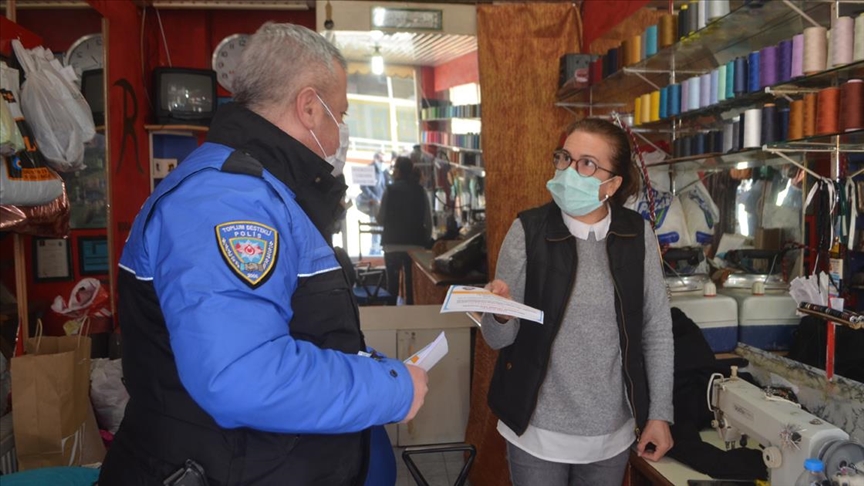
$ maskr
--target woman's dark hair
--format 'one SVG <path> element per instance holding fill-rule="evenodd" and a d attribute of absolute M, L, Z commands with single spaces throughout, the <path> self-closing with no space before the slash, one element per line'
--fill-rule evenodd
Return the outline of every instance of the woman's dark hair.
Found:
<path fill-rule="evenodd" d="M 411 176 L 414 168 L 413 163 L 408 157 L 400 156 L 395 159 L 394 165 L 394 178 L 401 180 L 408 180 Z"/>
<path fill-rule="evenodd" d="M 613 172 L 622 177 L 622 184 L 611 199 L 612 203 L 622 205 L 633 195 L 640 190 L 640 175 L 636 165 L 632 162 L 630 139 L 625 131 L 610 121 L 590 118 L 581 120 L 573 123 L 567 128 L 566 133 L 568 137 L 576 131 L 594 134 L 605 138 L 611 147 Z"/>

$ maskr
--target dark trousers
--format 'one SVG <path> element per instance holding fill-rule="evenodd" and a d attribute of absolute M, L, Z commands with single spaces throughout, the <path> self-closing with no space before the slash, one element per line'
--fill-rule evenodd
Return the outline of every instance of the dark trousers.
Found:
<path fill-rule="evenodd" d="M 403 251 L 391 251 L 385 253 L 384 257 L 387 277 L 387 290 L 392 295 L 399 295 L 400 270 L 404 275 L 404 287 L 405 291 L 404 300 L 405 304 L 409 305 L 413 304 L 412 269 L 412 261 L 408 253 Z"/>

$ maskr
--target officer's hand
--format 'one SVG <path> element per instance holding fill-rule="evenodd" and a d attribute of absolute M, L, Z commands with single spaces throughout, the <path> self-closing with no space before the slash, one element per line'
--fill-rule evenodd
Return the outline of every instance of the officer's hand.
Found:
<path fill-rule="evenodd" d="M 512 300 L 507 283 L 500 279 L 496 279 L 486 285 L 484 288 L 489 291 L 498 296 Z M 495 314 L 494 317 L 499 323 L 505 323 L 514 318 L 511 316 Z"/>
<path fill-rule="evenodd" d="M 428 377 L 426 371 L 419 367 L 411 365 L 406 365 L 412 379 L 414 390 L 412 403 L 408 413 L 400 423 L 406 423 L 414 418 L 424 403 L 426 394 L 428 390 Z"/>

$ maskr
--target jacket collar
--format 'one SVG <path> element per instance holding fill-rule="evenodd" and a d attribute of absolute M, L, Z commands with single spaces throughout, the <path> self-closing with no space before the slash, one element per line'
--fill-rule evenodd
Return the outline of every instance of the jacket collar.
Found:
<path fill-rule="evenodd" d="M 334 177 L 331 173 L 333 167 L 304 145 L 256 113 L 238 104 L 230 103 L 219 108 L 209 130 L 207 141 L 224 145 L 245 152 L 261 163 L 264 168 L 293 192 L 297 202 L 328 242 L 334 223 L 342 216 L 343 208 L 341 202 L 347 189 L 343 178 Z"/>

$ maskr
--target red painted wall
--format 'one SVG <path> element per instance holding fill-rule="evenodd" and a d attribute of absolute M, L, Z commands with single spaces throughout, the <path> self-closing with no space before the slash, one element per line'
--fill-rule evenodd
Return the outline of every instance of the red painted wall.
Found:
<path fill-rule="evenodd" d="M 96 10 L 83 8 L 81 9 L 60 9 L 56 10 L 40 9 L 19 9 L 16 14 L 18 23 L 42 37 L 44 46 L 55 52 L 65 52 L 75 40 L 84 35 L 102 32 L 102 18 Z"/>
<path fill-rule="evenodd" d="M 211 59 L 213 51 L 220 41 L 230 35 L 239 33 L 252 34 L 263 24 L 268 21 L 299 24 L 315 30 L 315 11 L 292 11 L 182 10 L 161 10 L 160 14 L 167 44 L 170 53 L 171 63 L 176 67 L 211 68 Z M 156 66 L 169 66 L 168 57 L 163 45 L 157 19 L 149 10 L 147 21 L 148 28 L 155 28 L 159 36 L 155 51 L 156 57 L 149 60 Z M 219 87 L 219 96 L 231 95 Z"/>
<path fill-rule="evenodd" d="M 478 53 L 475 51 L 438 66 L 434 67 L 434 91 L 439 92 L 444 91 L 452 87 L 472 83 L 479 83 Z"/>

